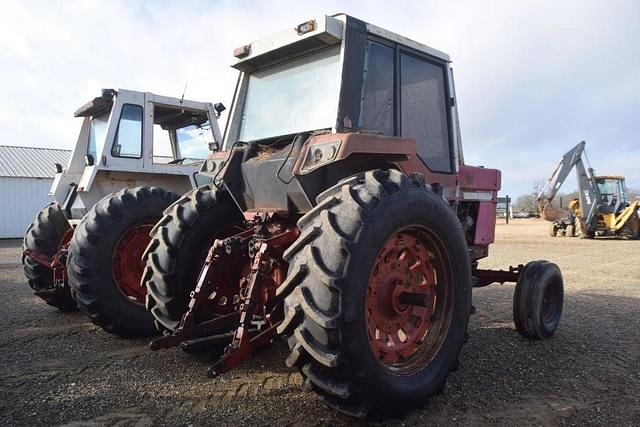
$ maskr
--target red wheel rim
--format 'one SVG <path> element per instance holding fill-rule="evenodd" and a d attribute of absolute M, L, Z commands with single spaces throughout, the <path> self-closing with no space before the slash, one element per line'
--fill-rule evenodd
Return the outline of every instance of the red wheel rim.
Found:
<path fill-rule="evenodd" d="M 112 268 L 114 280 L 117 287 L 126 297 L 132 301 L 144 305 L 146 293 L 146 288 L 140 284 L 141 279 L 144 268 L 144 263 L 142 259 L 142 255 L 151 240 L 149 234 L 155 223 L 146 221 L 132 226 L 123 233 L 115 247 L 113 255 Z"/>
<path fill-rule="evenodd" d="M 447 286 L 439 282 L 445 280 L 444 268 L 438 247 L 442 245 L 434 241 L 434 236 L 416 228 L 405 228 L 389 237 L 377 255 L 369 278 L 365 306 L 365 315 L 369 342 L 374 355 L 384 367 L 396 373 L 411 373 L 425 366 L 437 352 L 447 332 L 451 314 L 450 293 Z"/>

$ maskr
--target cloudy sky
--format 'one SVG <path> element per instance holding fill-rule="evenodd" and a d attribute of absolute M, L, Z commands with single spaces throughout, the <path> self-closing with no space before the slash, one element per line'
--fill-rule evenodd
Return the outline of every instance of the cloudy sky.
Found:
<path fill-rule="evenodd" d="M 598 173 L 626 174 L 630 186 L 640 188 L 640 1 L 387 1 L 173 1 L 0 1 L 0 144 L 72 148 L 81 123 L 71 115 L 75 109 L 107 87 L 135 89 L 179 97 L 188 81 L 186 98 L 230 104 L 236 74 L 230 67 L 234 47 L 324 13 L 345 12 L 449 53 L 454 66 L 466 163 L 500 168 L 503 172 L 503 193 L 514 196 L 531 191 L 534 181 L 546 178 L 561 155 L 580 140 L 586 140 L 589 159 Z M 566 189 L 574 187 L 573 178 Z"/>

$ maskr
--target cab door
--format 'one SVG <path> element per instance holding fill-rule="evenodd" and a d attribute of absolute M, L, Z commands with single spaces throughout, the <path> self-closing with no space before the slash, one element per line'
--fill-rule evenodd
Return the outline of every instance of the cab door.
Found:
<path fill-rule="evenodd" d="M 120 94 L 117 98 L 112 117 L 112 124 L 108 131 L 105 147 L 105 154 L 109 159 L 108 168 L 112 170 L 135 171 L 144 169 L 145 161 L 143 154 L 143 142 L 148 133 L 145 129 L 144 122 L 144 115 L 145 95 L 141 93 L 127 93 Z"/>
<path fill-rule="evenodd" d="M 449 68 L 447 63 L 390 41 L 377 38 L 370 38 L 365 45 L 365 63 L 360 118 L 360 129 L 374 130 L 383 134 L 412 138 L 416 139 L 417 151 L 417 159 L 412 163 L 416 168 L 423 169 L 425 175 L 434 176 L 429 182 L 440 182 L 446 187 L 455 187 L 456 164 L 454 145 L 455 139 L 452 130 L 452 106 L 449 84 Z"/>
<path fill-rule="evenodd" d="M 446 65 L 422 55 L 400 49 L 398 61 L 399 129 L 400 136 L 415 138 L 417 145 L 417 155 L 432 173 L 445 174 L 450 174 L 454 172 L 451 128 L 449 117 L 449 101 L 447 82 L 447 69 Z"/>

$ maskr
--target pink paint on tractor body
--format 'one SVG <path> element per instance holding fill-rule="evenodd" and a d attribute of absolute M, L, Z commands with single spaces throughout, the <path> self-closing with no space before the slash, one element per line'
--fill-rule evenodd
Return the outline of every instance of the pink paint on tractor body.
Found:
<path fill-rule="evenodd" d="M 459 167 L 459 180 L 461 196 L 461 201 L 472 201 L 478 203 L 478 210 L 473 245 L 488 245 L 494 242 L 495 234 L 497 195 L 501 185 L 501 173 L 499 170 L 465 165 Z"/>

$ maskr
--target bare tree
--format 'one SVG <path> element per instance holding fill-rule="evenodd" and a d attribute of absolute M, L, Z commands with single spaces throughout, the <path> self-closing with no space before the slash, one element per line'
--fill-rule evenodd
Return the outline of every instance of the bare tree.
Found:
<path fill-rule="evenodd" d="M 546 180 L 542 179 L 538 179 L 534 181 L 533 186 L 533 191 L 534 197 L 537 197 L 540 192 L 544 186 L 546 182 Z"/>
<path fill-rule="evenodd" d="M 514 209 L 518 211 L 531 212 L 536 212 L 536 206 L 535 202 L 536 198 L 536 195 L 532 193 L 518 196 L 514 205 Z"/>

